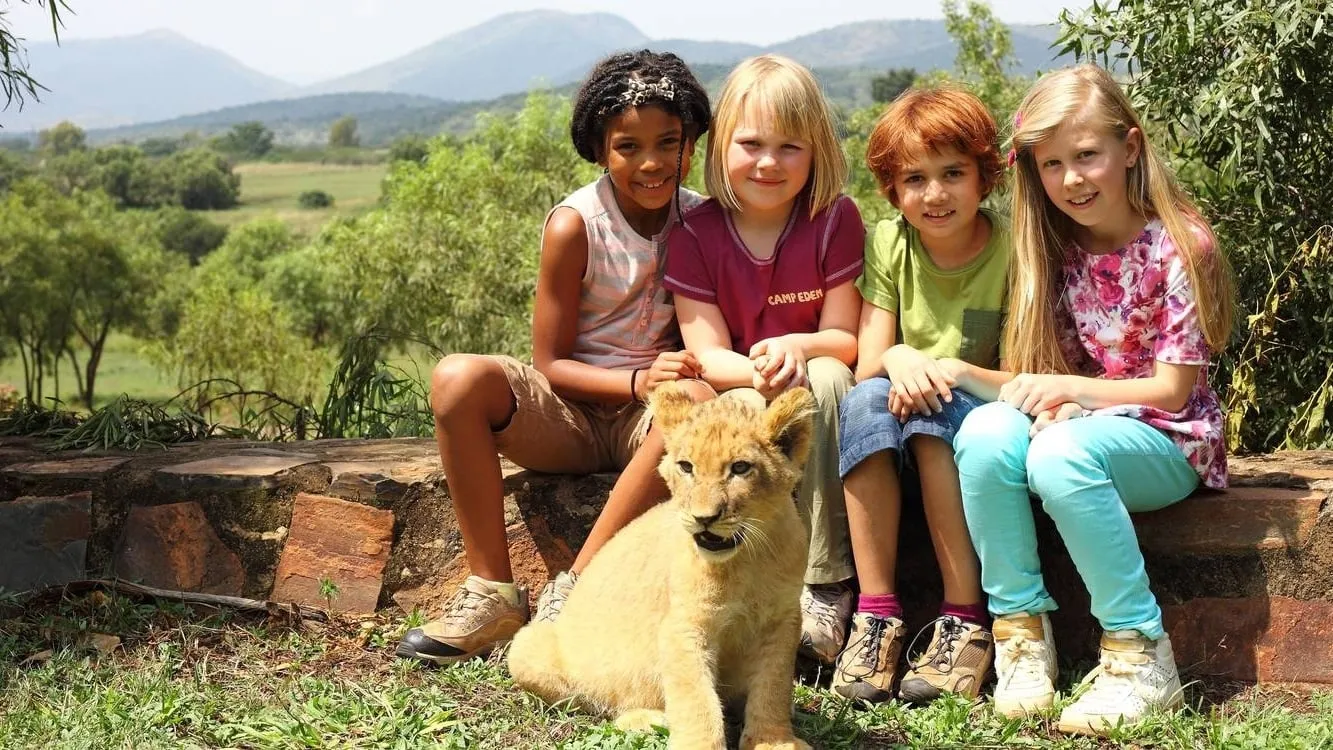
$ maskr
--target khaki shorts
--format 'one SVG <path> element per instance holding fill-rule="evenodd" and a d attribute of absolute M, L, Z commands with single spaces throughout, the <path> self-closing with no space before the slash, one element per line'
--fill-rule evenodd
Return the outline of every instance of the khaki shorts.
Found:
<path fill-rule="evenodd" d="M 545 376 L 534 368 L 511 357 L 494 355 L 489 357 L 503 368 L 515 400 L 515 409 L 508 424 L 494 434 L 499 453 L 521 467 L 547 473 L 586 474 L 623 469 L 642 443 L 651 425 L 651 419 L 645 406 L 635 403 L 616 405 L 570 401 L 556 394 Z"/>

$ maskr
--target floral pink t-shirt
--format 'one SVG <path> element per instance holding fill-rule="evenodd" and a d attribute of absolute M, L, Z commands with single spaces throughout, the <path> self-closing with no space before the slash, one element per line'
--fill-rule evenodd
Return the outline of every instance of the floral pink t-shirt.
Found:
<path fill-rule="evenodd" d="M 1162 431 L 1175 442 L 1209 488 L 1226 488 L 1228 479 L 1221 405 L 1208 382 L 1209 347 L 1199 323 L 1193 290 L 1181 258 L 1160 221 L 1154 220 L 1129 244 L 1113 252 L 1094 256 L 1075 246 L 1068 251 L 1064 267 L 1065 287 L 1063 298 L 1066 330 L 1061 342 L 1067 357 L 1084 375 L 1114 379 L 1151 377 L 1155 362 L 1200 366 L 1197 380 L 1183 410 L 1173 413 L 1143 405 L 1122 405 L 1096 410 L 1095 414 L 1133 417 Z"/>

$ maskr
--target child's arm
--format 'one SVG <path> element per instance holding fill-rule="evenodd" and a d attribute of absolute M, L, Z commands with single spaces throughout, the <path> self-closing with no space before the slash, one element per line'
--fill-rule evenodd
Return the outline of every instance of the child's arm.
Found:
<path fill-rule="evenodd" d="M 658 360 L 635 377 L 631 371 L 606 369 L 570 359 L 577 332 L 578 312 L 588 254 L 587 236 L 582 217 L 573 209 L 556 209 L 544 229 L 532 327 L 534 367 L 547 377 L 556 393 L 571 400 L 612 403 L 624 403 L 647 396 L 651 384 L 676 377 L 694 377 L 699 363 L 687 352 L 670 352 L 659 355 Z"/>
<path fill-rule="evenodd" d="M 855 378 L 858 383 L 876 377 L 885 375 L 886 371 L 883 361 L 883 355 L 896 344 L 897 314 L 866 300 L 862 303 L 857 337 L 858 353 L 855 373 Z"/>
<path fill-rule="evenodd" d="M 695 353 L 702 368 L 701 377 L 716 390 L 752 386 L 755 369 L 753 363 L 745 356 L 732 350 L 729 328 L 719 306 L 677 294 L 675 298 L 676 312 L 685 346 L 690 351 Z"/>
<path fill-rule="evenodd" d="M 959 359 L 939 360 L 943 370 L 955 378 L 957 386 L 978 398 L 988 401 L 999 400 L 1002 387 L 1014 379 L 1015 374 L 1007 369 L 1006 363 L 1001 362 L 998 371 L 977 366 Z"/>
<path fill-rule="evenodd" d="M 813 357 L 831 356 L 850 366 L 856 361 L 857 343 L 854 331 L 861 304 L 860 294 L 852 280 L 826 291 L 824 304 L 820 314 L 819 330 L 812 333 L 792 333 L 761 340 L 751 347 L 749 357 L 755 363 L 764 385 L 760 390 L 767 394 L 775 394 L 792 385 L 807 384 L 806 362 Z"/>
<path fill-rule="evenodd" d="M 1172 364 L 1155 360 L 1153 376 L 1142 378 L 1110 379 L 1065 375 L 1020 374 L 999 390 L 999 398 L 1029 414 L 1035 414 L 1055 407 L 1065 402 L 1075 402 L 1090 410 L 1126 404 L 1143 405 L 1173 413 L 1184 408 L 1197 381 L 1200 365 Z"/>

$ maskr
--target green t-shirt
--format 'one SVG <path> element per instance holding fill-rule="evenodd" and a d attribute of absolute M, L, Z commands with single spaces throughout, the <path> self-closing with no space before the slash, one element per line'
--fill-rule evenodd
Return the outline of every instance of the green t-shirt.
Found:
<path fill-rule="evenodd" d="M 922 244 L 919 232 L 902 217 L 879 222 L 865 257 L 864 268 L 856 283 L 864 299 L 879 307 L 897 313 L 897 340 L 936 358 L 955 357 L 981 367 L 997 368 L 1001 358 L 1001 328 L 1007 309 L 1007 275 L 1012 247 L 1006 219 L 989 209 L 980 210 L 991 221 L 991 237 L 982 252 L 964 267 L 952 270 L 941 270 L 932 260 Z"/>

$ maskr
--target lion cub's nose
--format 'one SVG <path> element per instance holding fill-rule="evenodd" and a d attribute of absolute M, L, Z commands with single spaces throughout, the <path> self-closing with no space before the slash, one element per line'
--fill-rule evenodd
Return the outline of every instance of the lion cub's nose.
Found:
<path fill-rule="evenodd" d="M 720 510 L 712 515 L 705 516 L 697 515 L 693 515 L 694 520 L 701 528 L 706 529 L 713 523 L 720 519 L 724 512 Z"/>

